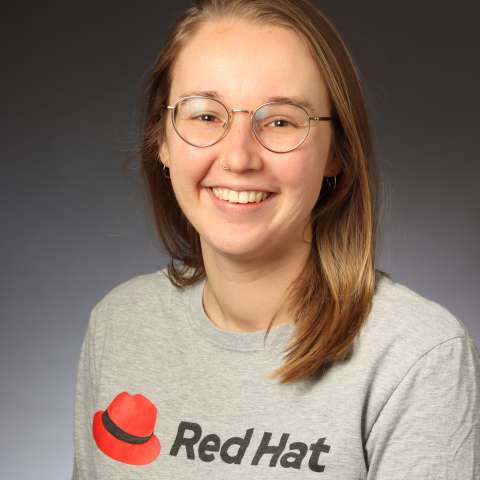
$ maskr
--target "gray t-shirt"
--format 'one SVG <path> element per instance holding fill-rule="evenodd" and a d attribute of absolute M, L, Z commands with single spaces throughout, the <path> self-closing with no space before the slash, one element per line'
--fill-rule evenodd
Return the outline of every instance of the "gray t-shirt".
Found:
<path fill-rule="evenodd" d="M 170 284 L 164 270 L 135 277 L 114 288 L 93 308 L 80 354 L 76 387 L 73 480 L 115 479 L 198 480 L 276 479 L 371 480 L 480 480 L 480 355 L 463 324 L 444 307 L 385 277 L 381 277 L 367 322 L 357 338 L 352 354 L 346 361 L 332 364 L 323 376 L 285 386 L 266 376 L 282 363 L 282 349 L 288 342 L 295 326 L 288 323 L 272 329 L 264 345 L 264 332 L 242 333 L 220 330 L 207 317 L 202 306 L 203 280 L 182 292 Z"/>

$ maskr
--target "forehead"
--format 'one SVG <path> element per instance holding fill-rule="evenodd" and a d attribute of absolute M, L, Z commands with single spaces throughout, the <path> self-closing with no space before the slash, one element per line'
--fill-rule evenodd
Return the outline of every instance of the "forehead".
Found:
<path fill-rule="evenodd" d="M 223 20 L 205 23 L 188 41 L 177 57 L 172 73 L 172 82 L 170 96 L 171 101 L 194 91 L 217 91 L 223 99 L 232 105 L 254 106 L 268 97 L 274 96 L 303 98 L 310 102 L 315 109 L 324 109 L 328 102 L 327 90 L 320 71 L 303 39 L 292 30 L 282 27 L 256 24 L 242 20 Z"/>

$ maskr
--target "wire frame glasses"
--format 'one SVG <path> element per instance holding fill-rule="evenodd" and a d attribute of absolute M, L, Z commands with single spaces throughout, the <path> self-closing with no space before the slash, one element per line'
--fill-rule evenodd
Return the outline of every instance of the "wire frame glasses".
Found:
<path fill-rule="evenodd" d="M 224 103 L 217 99 L 201 96 L 188 96 L 180 98 L 174 105 L 168 105 L 164 107 L 172 112 L 172 122 L 174 129 L 181 139 L 193 146 L 201 148 L 212 146 L 225 137 L 230 129 L 234 113 L 240 112 L 249 113 L 251 117 L 251 128 L 255 137 L 263 147 L 274 153 L 286 153 L 294 150 L 304 143 L 309 133 L 312 121 L 328 121 L 333 119 L 329 116 L 311 116 L 303 106 L 293 103 L 271 102 L 260 105 L 256 110 L 252 111 L 241 109 L 229 109 Z"/>

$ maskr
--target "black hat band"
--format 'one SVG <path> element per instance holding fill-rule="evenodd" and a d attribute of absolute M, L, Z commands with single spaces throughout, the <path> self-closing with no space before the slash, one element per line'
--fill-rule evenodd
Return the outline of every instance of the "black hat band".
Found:
<path fill-rule="evenodd" d="M 153 434 L 153 433 L 146 437 L 142 437 L 129 434 L 117 426 L 111 419 L 108 414 L 107 410 L 104 410 L 102 417 L 102 421 L 104 426 L 108 432 L 118 439 L 127 443 L 132 444 L 143 444 L 149 441 Z"/>

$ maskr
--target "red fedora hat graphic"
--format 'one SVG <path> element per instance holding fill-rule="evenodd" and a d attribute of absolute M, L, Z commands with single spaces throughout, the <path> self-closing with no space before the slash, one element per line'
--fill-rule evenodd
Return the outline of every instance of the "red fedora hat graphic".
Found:
<path fill-rule="evenodd" d="M 99 449 L 108 456 L 118 461 L 129 464 L 140 465 L 151 463 L 160 453 L 160 443 L 158 439 L 153 433 L 157 415 L 157 410 L 154 404 L 147 398 L 140 394 L 131 395 L 125 391 L 116 396 L 105 411 L 96 411 L 93 420 L 93 436 Z"/>

